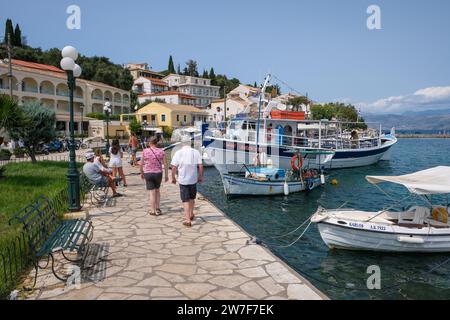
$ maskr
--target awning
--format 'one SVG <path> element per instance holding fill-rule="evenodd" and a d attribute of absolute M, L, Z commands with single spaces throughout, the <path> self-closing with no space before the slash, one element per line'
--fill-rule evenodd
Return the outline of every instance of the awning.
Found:
<path fill-rule="evenodd" d="M 423 195 L 432 194 L 450 194 L 450 167 L 444 166 L 440 166 L 434 168 L 414 173 L 401 176 L 367 176 L 366 178 L 370 183 L 375 184 L 387 182 L 403 185 L 412 193 Z"/>

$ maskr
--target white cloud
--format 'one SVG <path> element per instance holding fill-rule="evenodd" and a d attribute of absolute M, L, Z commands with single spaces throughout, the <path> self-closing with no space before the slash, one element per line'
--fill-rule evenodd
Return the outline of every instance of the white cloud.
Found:
<path fill-rule="evenodd" d="M 419 111 L 445 109 L 450 109 L 450 86 L 445 87 L 431 87 L 419 90 L 414 93 L 409 95 L 388 97 L 388 98 L 381 99 L 372 103 L 359 103 L 357 104 L 362 110 L 364 114 L 377 114 L 381 113 L 388 114 L 401 114 L 410 111 L 416 112 Z"/>

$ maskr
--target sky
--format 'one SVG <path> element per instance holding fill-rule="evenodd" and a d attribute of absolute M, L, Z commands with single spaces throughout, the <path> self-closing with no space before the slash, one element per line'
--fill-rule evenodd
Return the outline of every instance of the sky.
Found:
<path fill-rule="evenodd" d="M 218 1 L 210 0 L 172 1 L 138 0 L 118 1 L 96 0 L 39 0 L 0 0 L 0 36 L 4 35 L 4 21 L 8 18 L 19 24 L 30 45 L 45 49 L 73 45 L 84 55 L 108 56 L 114 63 L 148 62 L 155 71 L 166 70 L 170 54 L 183 67 L 188 58 L 198 61 L 200 72 L 213 66 L 216 72 L 240 79 L 244 83 L 262 83 L 266 74 L 274 74 L 272 82 L 280 84 L 284 92 L 294 89 L 319 102 L 341 101 L 358 105 L 364 113 L 400 113 L 433 109 L 450 109 L 450 1 L 446 0 L 277 0 L 236 0 Z M 69 30 L 65 24 L 69 16 L 66 11 L 71 4 L 81 8 L 81 30 Z M 381 30 L 369 30 L 367 25 L 369 5 L 378 5 L 381 13 Z"/>

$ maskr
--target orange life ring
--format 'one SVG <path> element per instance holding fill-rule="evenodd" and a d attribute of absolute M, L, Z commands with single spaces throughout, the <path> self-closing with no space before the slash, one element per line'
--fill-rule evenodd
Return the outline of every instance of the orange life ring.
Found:
<path fill-rule="evenodd" d="M 293 170 L 298 171 L 303 167 L 303 161 L 302 157 L 296 154 L 292 157 L 291 162 L 291 166 Z M 296 162 L 298 162 L 298 167 L 296 163 Z"/>

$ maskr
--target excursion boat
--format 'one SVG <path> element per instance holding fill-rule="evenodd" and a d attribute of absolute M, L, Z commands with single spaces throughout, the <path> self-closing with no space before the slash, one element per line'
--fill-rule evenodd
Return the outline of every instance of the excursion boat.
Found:
<path fill-rule="evenodd" d="M 390 150 L 398 142 L 393 128 L 389 134 L 383 134 L 379 124 L 369 124 L 378 129 L 356 130 L 362 123 L 353 123 L 323 120 L 319 121 L 307 120 L 307 111 L 287 111 L 287 105 L 272 101 L 263 101 L 260 93 L 259 108 L 255 115 L 250 105 L 243 114 L 237 115 L 235 119 L 228 122 L 225 134 L 218 135 L 217 131 L 213 133 L 207 131 L 204 135 L 203 142 L 208 157 L 221 173 L 228 173 L 239 172 L 243 164 L 251 165 L 258 153 L 266 155 L 276 167 L 288 170 L 293 156 L 299 152 L 323 150 L 330 150 L 335 153 L 332 161 L 324 162 L 320 155 L 310 154 L 304 156 L 304 165 L 310 168 L 323 169 L 334 169 L 358 167 L 371 165 L 383 160 L 389 160 Z M 270 79 L 270 75 L 265 79 Z"/>
<path fill-rule="evenodd" d="M 302 158 L 298 157 L 294 157 L 292 164 L 292 170 L 288 170 L 272 167 L 270 164 L 266 167 L 248 167 L 245 165 L 241 166 L 244 172 L 238 173 L 227 173 L 221 175 L 226 196 L 236 196 L 241 195 L 252 196 L 291 195 L 289 194 L 305 191 L 311 191 L 326 183 L 326 178 L 324 174 L 315 169 L 304 169 L 302 165 Z"/>
<path fill-rule="evenodd" d="M 426 206 L 412 205 L 408 209 L 397 212 L 388 210 L 370 212 L 347 209 L 328 210 L 320 207 L 310 220 L 317 225 L 322 238 L 328 248 L 337 249 L 378 251 L 385 252 L 414 252 L 427 253 L 450 252 L 450 227 L 449 218 L 450 206 L 448 202 L 445 206 L 432 204 L 432 195 L 442 195 L 450 193 L 450 167 L 443 166 L 401 176 L 368 176 L 366 180 L 377 186 L 381 183 L 388 182 L 401 185 L 407 188 L 409 192 L 425 201 Z"/>

